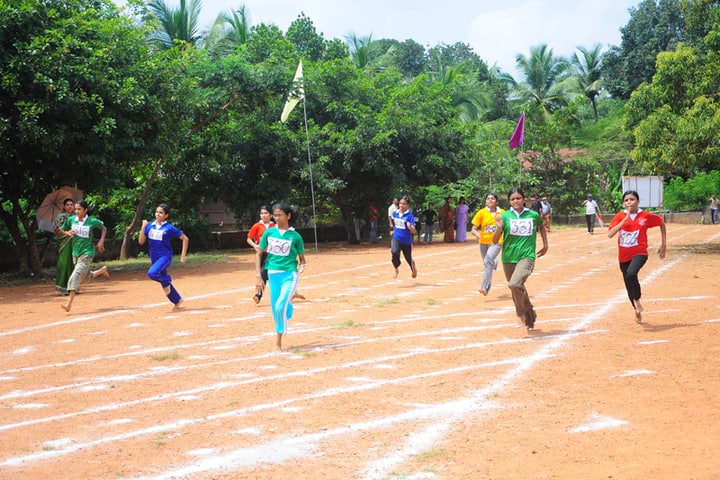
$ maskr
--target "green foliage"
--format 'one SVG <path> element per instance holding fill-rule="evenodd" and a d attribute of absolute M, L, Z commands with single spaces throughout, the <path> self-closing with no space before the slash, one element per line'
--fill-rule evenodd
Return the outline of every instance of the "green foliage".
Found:
<path fill-rule="evenodd" d="M 679 177 L 671 179 L 666 185 L 664 189 L 664 206 L 672 210 L 678 211 L 699 209 L 708 204 L 711 195 L 717 195 L 720 190 L 720 171 L 714 170 L 708 173 L 700 173 L 693 177 L 686 180 Z"/>

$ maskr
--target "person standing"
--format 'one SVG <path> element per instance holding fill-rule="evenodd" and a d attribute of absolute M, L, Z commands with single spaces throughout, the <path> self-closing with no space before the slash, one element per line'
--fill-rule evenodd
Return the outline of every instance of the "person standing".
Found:
<path fill-rule="evenodd" d="M 267 252 L 261 251 L 259 245 L 260 240 L 262 236 L 267 229 L 275 226 L 269 206 L 262 205 L 259 212 L 260 217 L 259 221 L 252 226 L 248 233 L 247 242 L 255 251 L 261 255 L 261 272 L 263 280 L 263 287 L 257 288 L 253 298 L 254 304 L 259 304 L 262 298 L 265 286 L 268 280 L 268 275 L 265 266 L 267 256 Z"/>
<path fill-rule="evenodd" d="M 535 195 L 531 197 L 531 204 L 530 208 L 535 211 L 542 216 L 542 206 L 539 197 Z"/>
<path fill-rule="evenodd" d="M 186 263 L 189 238 L 180 230 L 167 221 L 170 214 L 170 209 L 167 204 L 163 203 L 157 206 L 154 215 L 156 220 L 150 224 L 147 220 L 143 220 L 137 243 L 143 246 L 148 239 L 151 266 L 147 273 L 148 277 L 152 280 L 160 283 L 164 293 L 172 304 L 178 309 L 183 300 L 172 283 L 172 279 L 167 270 L 171 264 L 173 255 L 171 241 L 173 239 L 180 239 L 182 243 L 181 258 L 181 263 Z"/>
<path fill-rule="evenodd" d="M 619 233 L 618 240 L 618 256 L 620 269 L 622 273 L 628 297 L 634 309 L 637 323 L 641 323 L 644 309 L 640 302 L 641 296 L 641 288 L 638 277 L 639 272 L 648 260 L 648 246 L 647 229 L 654 227 L 660 227 L 661 237 L 661 244 L 658 250 L 659 257 L 664 260 L 666 252 L 666 226 L 661 216 L 639 209 L 639 194 L 635 191 L 629 190 L 623 193 L 622 201 L 625 210 L 616 214 L 610 223 L 607 237 L 611 238 Z"/>
<path fill-rule="evenodd" d="M 456 241 L 460 243 L 464 243 L 467 238 L 467 229 L 469 206 L 466 204 L 465 197 L 460 197 L 459 201 L 456 207 L 455 215 L 456 221 Z"/>
<path fill-rule="evenodd" d="M 437 214 L 434 209 L 434 204 L 431 202 L 428 203 L 428 209 L 424 211 L 425 220 L 424 235 L 424 242 L 428 244 L 432 244 L 433 238 L 434 229 L 434 225 Z"/>
<path fill-rule="evenodd" d="M 585 208 L 585 215 L 588 232 L 591 234 L 594 234 L 594 226 L 596 219 L 596 215 L 600 214 L 600 210 L 598 205 L 596 201 L 594 201 L 592 194 L 588 194 L 587 199 L 582 203 Z"/>
<path fill-rule="evenodd" d="M 512 188 L 509 192 L 508 197 L 510 208 L 501 215 L 496 215 L 497 229 L 493 237 L 493 243 L 498 243 L 502 235 L 504 241 L 502 251 L 503 268 L 513 300 L 519 324 L 524 324 L 529 332 L 534 329 L 537 316 L 526 288 L 525 283 L 534 269 L 536 259 L 545 255 L 548 250 L 548 237 L 539 213 L 525 207 L 525 194 L 520 188 Z M 543 246 L 536 253 L 536 240 L 538 230 L 541 234 Z"/>
<path fill-rule="evenodd" d="M 547 199 L 548 198 L 543 197 L 541 201 L 541 214 L 545 229 L 546 233 L 551 231 L 551 224 L 552 208 L 550 204 Z"/>
<path fill-rule="evenodd" d="M 392 235 L 393 225 L 394 224 L 393 215 L 398 209 L 399 202 L 399 198 L 395 195 L 391 204 L 388 208 L 388 222 L 390 231 L 390 235 Z"/>
<path fill-rule="evenodd" d="M 445 200 L 445 202 L 439 211 L 439 223 L 441 231 L 444 233 L 444 242 L 449 243 L 454 243 L 454 229 L 455 225 L 454 216 L 454 209 L 451 203 L 452 197 L 448 196 Z"/>
<path fill-rule="evenodd" d="M 417 244 L 421 243 L 422 238 L 421 233 L 421 225 L 423 212 L 422 203 L 417 201 L 415 208 L 413 212 L 414 219 L 417 235 Z"/>
<path fill-rule="evenodd" d="M 68 218 L 61 228 L 62 234 L 72 239 L 72 250 L 74 269 L 68 281 L 67 289 L 69 293 L 68 301 L 60 307 L 67 312 L 70 312 L 75 296 L 80 290 L 80 284 L 101 275 L 108 279 L 110 278 L 106 265 L 95 271 L 89 270 L 97 250 L 102 254 L 105 250 L 104 243 L 107 230 L 103 222 L 99 219 L 89 215 L 89 206 L 83 199 L 75 204 L 75 215 Z M 100 231 L 100 236 L 96 248 L 93 242 L 94 233 Z"/>
<path fill-rule="evenodd" d="M 368 209 L 370 226 L 369 241 L 371 244 L 377 242 L 377 233 L 379 214 L 378 208 L 375 204 L 374 200 L 371 200 Z"/>
<path fill-rule="evenodd" d="M 270 290 L 270 299 L 273 317 L 277 336 L 276 343 L 278 350 L 282 351 L 282 337 L 287 331 L 289 321 L 293 315 L 293 306 L 291 302 L 297 290 L 300 275 L 306 268 L 306 260 L 304 254 L 304 242 L 301 235 L 292 226 L 298 216 L 297 210 L 289 205 L 281 202 L 274 205 L 272 210 L 276 224 L 275 228 L 270 228 L 265 231 L 260 240 L 255 262 L 256 270 L 256 289 L 263 288 L 264 284 L 262 273 L 262 252 L 267 250 L 267 260 L 266 265 Z"/>
<path fill-rule="evenodd" d="M 502 215 L 505 211 L 498 207 L 498 199 L 497 195 L 493 193 L 489 193 L 486 197 L 485 204 L 486 206 L 478 211 L 472 219 L 472 225 L 471 234 L 478 240 L 480 251 L 484 266 L 482 284 L 478 292 L 485 296 L 489 293 L 491 286 L 493 273 L 496 269 L 499 261 L 498 256 L 502 248 L 502 237 L 494 244 L 494 235 L 498 228 L 495 216 Z"/>
<path fill-rule="evenodd" d="M 710 205 L 712 224 L 718 224 L 719 220 L 718 217 L 720 205 L 720 201 L 715 195 L 711 195 L 710 200 Z"/>
<path fill-rule="evenodd" d="M 68 295 L 67 285 L 73 269 L 72 238 L 64 235 L 61 229 L 67 219 L 74 215 L 75 203 L 72 198 L 66 198 L 63 203 L 63 210 L 55 218 L 53 223 L 57 247 L 56 278 L 56 283 L 55 287 L 60 295 Z"/>
<path fill-rule="evenodd" d="M 415 223 L 413 215 L 409 210 L 409 197 L 403 196 L 399 201 L 399 210 L 393 213 L 394 227 L 391 242 L 391 262 L 394 268 L 394 274 L 393 278 L 397 278 L 401 262 L 400 257 L 401 251 L 411 270 L 413 279 L 417 277 L 417 269 L 414 261 L 412 257 L 412 249 L 413 237 L 416 232 Z"/>

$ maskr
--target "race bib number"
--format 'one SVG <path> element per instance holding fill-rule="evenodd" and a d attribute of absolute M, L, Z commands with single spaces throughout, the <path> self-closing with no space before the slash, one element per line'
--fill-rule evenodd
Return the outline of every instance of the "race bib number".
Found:
<path fill-rule="evenodd" d="M 525 219 L 519 218 L 521 219 L 510 219 L 510 231 L 511 235 L 522 236 L 532 236 L 534 229 L 534 224 L 533 220 L 529 218 Z"/>
<path fill-rule="evenodd" d="M 640 231 L 627 232 L 621 230 L 619 233 L 619 246 L 628 248 L 637 246 L 639 244 L 638 239 Z"/>
<path fill-rule="evenodd" d="M 487 233 L 490 234 L 494 234 L 497 230 L 497 225 L 487 225 L 484 230 L 486 234 Z"/>
<path fill-rule="evenodd" d="M 268 237 L 268 245 L 267 252 L 274 255 L 283 256 L 289 256 L 292 241 L 274 237 Z"/>
<path fill-rule="evenodd" d="M 404 220 L 400 218 L 394 218 L 394 224 L 396 229 L 406 229 L 406 224 Z"/>
<path fill-rule="evenodd" d="M 163 230 L 159 229 L 151 228 L 148 235 L 148 238 L 152 240 L 161 241 L 163 240 L 163 234 L 164 234 Z"/>
<path fill-rule="evenodd" d="M 76 224 L 75 223 L 72 227 L 73 232 L 74 231 L 76 236 L 82 238 L 90 238 L 90 228 L 91 227 L 82 225 Z"/>

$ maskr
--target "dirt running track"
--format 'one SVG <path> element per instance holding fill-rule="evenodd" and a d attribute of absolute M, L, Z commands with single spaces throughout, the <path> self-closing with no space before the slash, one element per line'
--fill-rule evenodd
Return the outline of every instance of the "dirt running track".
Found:
<path fill-rule="evenodd" d="M 86 287 L 69 315 L 63 312 L 51 285 L 3 289 L 0 294 L 0 478 L 5 479 L 631 479 L 720 479 L 720 313 L 719 304 L 720 226 L 670 224 L 668 257 L 658 259 L 659 229 L 650 231 L 652 254 L 641 274 L 645 324 L 637 325 L 616 264 L 616 244 L 602 232 L 592 236 L 581 228 L 552 230 L 548 255 L 538 261 L 528 286 L 539 316 L 534 333 L 517 327 L 502 271 L 496 272 L 489 297 L 477 294 L 481 275 L 479 249 L 475 243 L 419 245 L 414 248 L 420 275 L 414 281 L 406 264 L 394 281 L 387 246 L 325 245 L 316 253 L 309 244 L 308 269 L 301 277 L 300 290 L 309 300 L 297 302 L 284 353 L 277 352 L 267 298 L 258 306 L 252 303 L 253 257 L 241 252 L 227 265 L 173 268 L 177 287 L 186 298 L 183 309 L 174 313 L 156 285 L 140 273 L 113 272 L 111 281 L 100 279 Z"/>

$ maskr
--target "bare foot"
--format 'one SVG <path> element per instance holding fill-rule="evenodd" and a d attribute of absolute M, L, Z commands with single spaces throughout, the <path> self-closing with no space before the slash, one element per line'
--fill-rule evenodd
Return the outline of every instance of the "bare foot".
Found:
<path fill-rule="evenodd" d="M 179 302 L 175 304 L 173 308 L 175 310 L 179 309 L 184 300 L 182 298 L 178 301 Z"/>
<path fill-rule="evenodd" d="M 106 279 L 110 279 L 110 276 L 106 266 L 104 266 L 94 272 L 93 273 L 93 278 L 94 278 L 100 275 L 104 276 Z"/>
<path fill-rule="evenodd" d="M 60 305 L 63 310 L 67 312 L 68 312 L 70 311 L 70 307 L 64 304 L 62 304 Z"/>
<path fill-rule="evenodd" d="M 634 300 L 633 305 L 634 303 L 636 322 L 638 323 L 642 323 L 642 313 L 644 310 L 643 306 L 640 304 L 639 300 Z"/>
<path fill-rule="evenodd" d="M 278 333 L 277 335 L 276 346 L 281 353 L 282 351 L 282 334 Z"/>
<path fill-rule="evenodd" d="M 302 300 L 306 300 L 306 297 L 303 295 L 299 293 L 295 293 L 293 297 L 294 300 L 296 298 Z"/>
<path fill-rule="evenodd" d="M 483 296 L 487 296 L 488 292 L 484 290 L 481 288 L 479 291 L 479 293 L 483 295 Z"/>
<path fill-rule="evenodd" d="M 397 269 L 396 267 L 394 273 L 393 277 L 394 279 L 398 277 L 399 271 L 398 267 Z"/>

